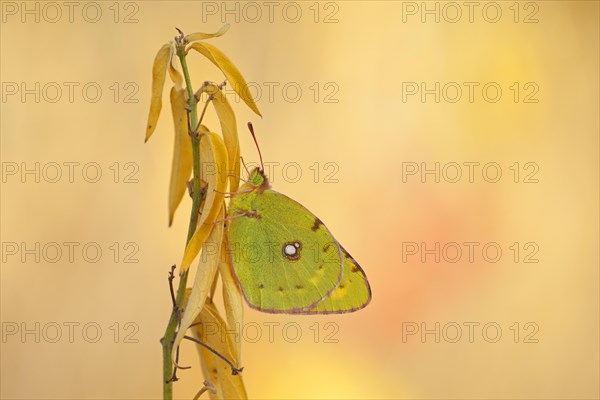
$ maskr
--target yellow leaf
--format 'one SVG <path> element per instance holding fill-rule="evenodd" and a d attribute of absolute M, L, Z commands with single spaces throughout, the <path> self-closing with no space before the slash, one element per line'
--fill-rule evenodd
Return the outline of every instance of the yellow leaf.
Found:
<path fill-rule="evenodd" d="M 185 108 L 187 106 L 185 90 L 180 88 L 171 87 L 170 97 L 175 133 L 175 137 L 169 191 L 169 226 L 171 226 L 176 209 L 180 203 L 187 189 L 187 183 L 191 175 L 193 166 L 193 162 L 191 142 L 188 131 L 188 120 Z"/>
<path fill-rule="evenodd" d="M 162 96 L 166 75 L 167 67 L 170 63 L 173 52 L 173 47 L 169 44 L 165 44 L 160 49 L 155 57 L 152 73 L 152 94 L 145 141 L 147 141 L 155 130 L 162 106 Z"/>
<path fill-rule="evenodd" d="M 190 47 L 202 54 L 223 72 L 232 88 L 240 97 L 257 115 L 261 116 L 261 115 L 252 97 L 245 80 L 237 68 L 222 52 L 212 45 L 202 42 L 197 42 L 190 44 Z"/>
<path fill-rule="evenodd" d="M 230 331 L 234 330 L 238 333 L 237 339 L 233 345 L 235 358 L 239 367 L 241 360 L 241 338 L 243 326 L 243 304 L 242 295 L 236 279 L 233 275 L 233 268 L 231 264 L 230 252 L 227 237 L 226 227 L 223 236 L 223 242 L 221 246 L 221 255 L 219 263 L 219 272 L 222 278 L 223 286 L 223 294 L 227 324 Z"/>
<path fill-rule="evenodd" d="M 227 151 L 223 141 L 220 136 L 212 132 L 203 133 L 200 140 L 201 160 L 203 169 L 207 170 L 211 168 L 213 173 L 207 173 L 202 177 L 208 184 L 207 192 L 203 209 L 197 227 L 196 231 L 187 245 L 181 265 L 180 274 L 183 274 L 189 267 L 191 263 L 198 254 L 204 242 L 213 228 L 218 213 L 221 208 L 227 186 Z"/>
<path fill-rule="evenodd" d="M 175 86 L 178 90 L 182 88 L 183 84 L 183 77 L 182 73 L 178 70 L 175 64 L 177 57 L 171 57 L 171 58 L 168 69 L 170 77 L 173 82 Z M 175 50 L 173 50 L 173 55 L 175 52 Z"/>
<path fill-rule="evenodd" d="M 229 30 L 230 26 L 229 24 L 225 24 L 216 32 L 211 34 L 203 33 L 199 32 L 190 34 L 185 36 L 186 41 L 190 42 L 206 39 L 222 36 L 223 35 Z"/>
<path fill-rule="evenodd" d="M 236 192 L 239 186 L 240 170 L 240 150 L 236 119 L 232 108 L 225 96 L 219 87 L 213 84 L 207 84 L 205 92 L 214 97 L 212 101 L 216 111 L 219 120 L 224 141 L 228 155 L 228 159 L 230 188 L 229 192 Z"/>
<path fill-rule="evenodd" d="M 203 308 L 205 303 L 217 271 L 221 254 L 221 248 L 223 232 L 223 226 L 224 210 L 219 202 L 220 210 L 218 214 L 220 222 L 214 223 L 209 236 L 202 245 L 202 251 L 191 293 L 189 297 L 181 319 L 179 329 L 175 338 L 173 348 L 173 360 L 175 360 L 176 351 L 185 334 Z"/>
<path fill-rule="evenodd" d="M 219 276 L 220 275 L 216 274 L 212 283 L 209 295 L 210 298 L 213 299 L 215 294 Z M 226 215 L 226 210 L 225 213 Z"/>
<path fill-rule="evenodd" d="M 216 390 L 216 393 L 209 392 L 211 399 L 247 399 L 247 395 L 241 374 L 232 375 L 230 366 L 217 356 L 202 346 L 198 345 L 197 347 L 201 361 L 203 372 L 206 380 L 212 384 Z M 230 360 L 234 359 L 234 352 L 230 334 L 223 338 L 223 333 L 227 328 L 225 323 L 219 314 L 214 304 L 207 302 L 202 311 L 196 320 L 198 324 L 193 327 L 194 336 L 199 340 L 205 343 Z"/>

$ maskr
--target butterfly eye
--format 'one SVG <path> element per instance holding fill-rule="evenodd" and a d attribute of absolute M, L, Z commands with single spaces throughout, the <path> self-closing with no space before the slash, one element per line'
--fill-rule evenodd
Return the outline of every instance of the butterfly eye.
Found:
<path fill-rule="evenodd" d="M 290 260 L 297 260 L 300 258 L 302 246 L 300 242 L 296 241 L 292 242 L 288 242 L 283 245 L 282 252 L 285 257 Z"/>

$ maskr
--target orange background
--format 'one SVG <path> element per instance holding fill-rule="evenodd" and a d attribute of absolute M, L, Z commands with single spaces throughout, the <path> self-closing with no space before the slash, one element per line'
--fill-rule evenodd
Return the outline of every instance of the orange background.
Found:
<path fill-rule="evenodd" d="M 84 181 L 78 168 L 72 184 L 65 175 L 56 183 L 17 174 L 3 177 L 1 200 L 2 225 L 1 310 L 3 327 L 0 394 L 6 399 L 159 398 L 161 391 L 161 338 L 171 309 L 166 279 L 169 266 L 181 259 L 191 201 L 185 198 L 171 228 L 167 228 L 167 191 L 173 139 L 170 111 L 166 105 L 153 138 L 143 143 L 150 93 L 152 63 L 158 47 L 174 37 L 176 30 L 214 32 L 226 21 L 233 25 L 224 37 L 210 41 L 233 59 L 248 81 L 262 88 L 260 119 L 230 94 L 238 119 L 243 157 L 256 162 L 257 156 L 244 122 L 253 121 L 265 161 L 300 165 L 302 176 L 297 183 L 277 170 L 271 176 L 274 188 L 302 203 L 320 217 L 365 270 L 374 291 L 372 304 L 358 313 L 338 316 L 288 316 L 263 314 L 247 309 L 246 323 L 261 327 L 261 338 L 243 343 L 244 378 L 251 398 L 599 398 L 598 155 L 598 2 L 589 1 L 520 2 L 517 23 L 512 2 L 498 2 L 503 15 L 496 24 L 485 20 L 481 2 L 469 23 L 467 7 L 456 23 L 446 3 L 426 3 L 441 15 L 422 14 L 422 2 L 296 2 L 303 15 L 297 23 L 286 22 L 279 2 L 270 23 L 264 3 L 260 19 L 240 2 L 240 15 L 206 15 L 207 3 L 223 8 L 222 2 L 119 2 L 117 22 L 113 2 L 98 2 L 103 16 L 96 24 L 85 21 L 78 7 L 70 24 L 66 7 L 57 23 L 48 8 L 38 22 L 4 7 L 1 31 L 1 153 L 4 171 L 12 166 L 72 162 L 99 164 L 103 176 L 97 184 Z M 98 243 L 104 252 L 97 263 L 86 262 L 78 251 L 72 263 L 65 254 L 55 263 L 7 254 L 7 243 L 23 243 L 30 247 L 56 242 Z M 435 261 L 433 255 L 406 255 L 402 248 L 409 242 L 424 243 L 427 249 L 452 243 L 478 242 L 472 263 L 464 252 L 459 262 Z M 194 346 L 185 343 L 181 362 L 194 368 L 182 372 L 174 390 L 178 398 L 192 398 L 203 382 Z M 464 90 L 462 99 L 452 104 L 450 91 L 436 103 L 433 95 L 403 97 L 403 82 L 425 82 L 428 89 L 454 81 Z M 7 333 L 14 325 L 32 327 L 62 325 L 62 337 L 56 343 Z M 55 81 L 64 91 L 55 103 L 51 84 L 37 103 L 32 95 L 8 94 L 6 83 L 44 86 Z M 470 184 L 464 162 L 498 163 L 503 175 L 497 183 L 486 182 L 478 168 Z M 193 84 L 223 78 L 214 67 L 194 55 L 191 63 Z M 432 174 L 403 176 L 408 162 L 432 169 L 436 162 L 447 168 L 437 184 Z M 83 99 L 80 88 L 91 81 L 102 87 L 102 97 L 95 103 Z M 502 97 L 495 103 L 485 100 L 480 89 L 490 81 L 502 87 Z M 480 250 L 487 243 L 497 243 L 503 252 L 498 262 L 486 262 Z M 87 323 L 97 323 L 103 334 L 96 344 L 86 341 L 80 330 Z M 123 183 L 126 162 L 136 164 L 138 183 Z M 123 263 L 128 241 L 138 245 L 137 263 Z M 537 164 L 536 183 L 524 183 L 527 162 Z M 284 336 L 283 326 L 298 323 L 302 338 L 292 344 L 293 327 Z M 461 181 L 450 183 L 452 163 L 463 165 Z M 335 183 L 325 183 L 326 162 L 336 166 Z M 281 91 L 286 84 L 303 89 L 298 102 L 289 101 L 294 92 Z M 434 330 L 439 322 L 439 344 L 434 333 L 408 335 L 409 328 Z M 470 103 L 464 82 L 480 83 Z M 64 81 L 79 84 L 70 103 Z M 122 249 L 116 263 L 109 247 L 116 241 Z M 68 322 L 78 323 L 72 344 L 68 339 Z M 536 104 L 522 101 L 537 86 Z M 536 263 L 522 262 L 537 245 Z M 510 88 L 517 81 L 521 95 L 517 103 Z M 123 102 L 133 86 L 137 103 Z M 503 331 L 496 343 L 490 343 L 496 325 Z M 124 343 L 133 326 L 137 343 Z M 465 323 L 476 323 L 472 343 Z M 109 167 L 118 161 L 119 184 Z M 523 23 L 526 16 L 535 11 L 537 22 Z M 271 344 L 267 324 L 277 324 Z M 518 183 L 510 166 L 519 162 Z M 519 243 L 518 263 L 510 247 Z M 311 165 L 320 163 L 317 183 Z M 205 123 L 217 127 L 212 111 Z M 453 344 L 456 325 L 463 335 Z M 138 22 L 122 22 L 131 12 Z M 269 100 L 268 85 L 278 85 Z M 114 82 L 120 89 L 115 101 Z"/>

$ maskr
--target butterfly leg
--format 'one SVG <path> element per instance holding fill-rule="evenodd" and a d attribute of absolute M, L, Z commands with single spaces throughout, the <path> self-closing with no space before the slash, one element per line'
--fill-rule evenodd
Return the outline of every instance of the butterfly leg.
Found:
<path fill-rule="evenodd" d="M 248 190 L 233 192 L 220 192 L 222 191 L 215 190 L 215 192 L 224 195 L 228 195 L 233 196 L 239 194 L 245 193 L 249 193 L 253 191 L 255 189 L 250 189 L 252 190 Z"/>
<path fill-rule="evenodd" d="M 246 211 L 239 214 L 221 219 L 216 220 L 214 223 L 222 222 L 226 222 L 237 218 L 244 217 L 259 218 L 259 214 L 255 211 L 251 212 Z"/>

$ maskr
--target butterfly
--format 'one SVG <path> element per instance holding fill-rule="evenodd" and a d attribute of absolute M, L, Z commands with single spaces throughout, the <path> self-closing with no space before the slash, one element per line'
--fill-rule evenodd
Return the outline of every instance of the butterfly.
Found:
<path fill-rule="evenodd" d="M 228 240 L 232 266 L 246 302 L 253 308 L 264 312 L 296 314 L 325 314 L 353 312 L 363 308 L 371 301 L 371 290 L 365 274 L 361 267 L 336 240 L 322 221 L 302 205 L 290 198 L 271 189 L 269 181 L 262 168 L 255 168 L 249 175 L 248 181 L 232 196 L 228 210 Z"/>

